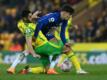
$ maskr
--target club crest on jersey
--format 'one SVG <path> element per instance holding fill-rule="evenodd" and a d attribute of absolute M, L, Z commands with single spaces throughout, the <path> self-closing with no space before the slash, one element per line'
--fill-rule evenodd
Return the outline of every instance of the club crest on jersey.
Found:
<path fill-rule="evenodd" d="M 49 19 L 49 22 L 54 22 L 55 21 L 55 17 L 54 19 L 53 17 Z"/>

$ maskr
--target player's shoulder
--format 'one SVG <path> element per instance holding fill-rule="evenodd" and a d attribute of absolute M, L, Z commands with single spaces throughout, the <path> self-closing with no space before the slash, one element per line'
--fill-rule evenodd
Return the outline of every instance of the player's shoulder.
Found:
<path fill-rule="evenodd" d="M 60 12 L 53 12 L 46 15 L 50 17 L 55 17 L 56 18 L 60 17 Z"/>
<path fill-rule="evenodd" d="M 18 25 L 23 25 L 24 24 L 23 20 L 19 20 L 17 24 Z"/>
<path fill-rule="evenodd" d="M 72 25 L 72 16 L 68 21 L 68 25 Z"/>
<path fill-rule="evenodd" d="M 59 16 L 59 12 L 51 12 L 53 13 L 49 13 L 40 18 L 41 19 L 47 19 L 53 17 L 58 17 Z"/>
<path fill-rule="evenodd" d="M 52 12 L 47 14 L 46 15 L 46 16 L 57 15 L 61 12 Z"/>
<path fill-rule="evenodd" d="M 17 22 L 19 23 L 23 23 L 23 20 L 22 19 Z"/>

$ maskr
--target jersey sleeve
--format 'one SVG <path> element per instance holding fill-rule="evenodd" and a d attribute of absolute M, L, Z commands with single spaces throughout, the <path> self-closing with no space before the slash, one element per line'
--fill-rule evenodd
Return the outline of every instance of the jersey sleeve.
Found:
<path fill-rule="evenodd" d="M 67 21 L 63 21 L 61 27 L 60 36 L 63 43 L 64 45 L 66 43 L 66 39 L 65 32 L 67 24 Z"/>
<path fill-rule="evenodd" d="M 34 37 L 37 38 L 39 32 L 42 28 L 43 27 L 43 23 L 39 22 L 38 24 L 37 22 L 36 28 L 34 33 Z"/>
<path fill-rule="evenodd" d="M 21 21 L 18 23 L 18 27 L 21 32 L 21 34 L 22 32 L 25 37 L 29 37 L 33 36 L 35 28 L 35 24 L 31 23 L 27 23 L 26 25 L 23 21 Z"/>
<path fill-rule="evenodd" d="M 66 29 L 65 34 L 67 40 L 70 40 L 69 30 L 71 26 L 72 28 L 72 19 L 71 17 L 68 21 Z"/>
<path fill-rule="evenodd" d="M 34 33 L 34 30 L 31 28 L 26 28 L 25 32 L 24 33 L 26 37 L 32 37 Z"/>

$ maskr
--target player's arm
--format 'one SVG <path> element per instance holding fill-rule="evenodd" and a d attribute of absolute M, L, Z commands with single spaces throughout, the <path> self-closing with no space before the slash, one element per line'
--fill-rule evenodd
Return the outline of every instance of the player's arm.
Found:
<path fill-rule="evenodd" d="M 34 31 L 34 36 L 36 39 L 40 30 L 41 32 L 42 27 L 47 24 L 48 24 L 48 22 L 47 17 L 46 19 L 42 19 L 40 22 L 39 20 L 36 26 L 35 33 Z"/>
<path fill-rule="evenodd" d="M 41 11 L 35 11 L 31 16 L 31 21 L 34 22 L 36 21 L 34 20 L 39 18 L 39 14 L 41 14 Z"/>
<path fill-rule="evenodd" d="M 27 47 L 28 51 L 32 54 L 33 57 L 39 57 L 39 58 L 41 57 L 37 54 L 35 52 L 32 45 L 32 33 L 30 29 L 26 29 L 26 33 L 24 34 L 26 34 L 25 38 L 26 38 Z"/>
<path fill-rule="evenodd" d="M 32 37 L 26 37 L 26 41 L 28 49 L 28 50 L 32 55 L 34 57 L 39 57 L 40 59 L 40 56 L 34 52 L 36 51 L 33 50 L 32 43 Z"/>
<path fill-rule="evenodd" d="M 71 50 L 70 45 L 67 41 L 66 38 L 65 34 L 67 23 L 67 21 L 63 21 L 62 26 L 61 24 L 61 29 L 60 36 L 62 41 L 64 45 L 64 49 L 63 52 L 66 53 L 70 51 Z"/>
<path fill-rule="evenodd" d="M 37 23 L 37 24 L 34 34 L 35 39 L 36 39 L 40 30 L 42 29 L 43 23 Z"/>
<path fill-rule="evenodd" d="M 64 45 L 67 43 L 65 33 L 66 28 L 67 24 L 67 21 L 63 21 L 63 22 L 61 26 L 60 36 L 62 41 Z"/>

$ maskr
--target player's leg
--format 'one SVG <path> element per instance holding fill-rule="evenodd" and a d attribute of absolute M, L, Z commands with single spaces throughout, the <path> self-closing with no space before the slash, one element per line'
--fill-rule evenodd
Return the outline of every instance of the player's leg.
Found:
<path fill-rule="evenodd" d="M 33 67 L 35 68 L 29 67 L 28 69 L 24 68 L 21 72 L 22 74 L 33 73 L 40 74 L 41 73 L 54 74 L 58 74 L 54 69 L 54 68 L 56 64 L 55 60 L 54 62 L 53 60 L 51 64 L 50 62 L 51 67 L 50 68 L 47 64 L 47 68 L 45 67 L 40 66 L 42 67 Z M 46 71 L 48 70 L 49 72 Z M 50 69 L 48 69 L 48 68 L 49 68 Z M 50 70 L 51 70 L 51 71 L 50 72 Z"/>
<path fill-rule="evenodd" d="M 34 68 L 29 68 L 28 71 L 30 73 L 38 74 L 45 73 L 45 68 L 43 67 L 32 67 Z"/>
<path fill-rule="evenodd" d="M 68 57 L 70 61 L 71 61 L 74 66 L 76 70 L 77 74 L 86 74 L 87 72 L 82 69 L 80 63 L 78 59 L 74 53 L 75 52 L 71 51 L 68 53 Z"/>
<path fill-rule="evenodd" d="M 7 70 L 8 73 L 14 74 L 15 73 L 15 69 L 18 64 L 22 61 L 23 61 L 23 60 L 28 54 L 28 52 L 26 50 L 24 51 L 16 57 L 16 58 L 12 64 Z"/>
<path fill-rule="evenodd" d="M 54 61 L 52 58 L 50 61 L 50 67 L 48 68 L 54 68 L 58 62 L 59 60 L 59 54 Z M 50 57 L 50 56 L 49 55 L 49 57 Z"/>
<path fill-rule="evenodd" d="M 50 62 L 50 66 L 47 72 L 47 74 L 57 74 L 59 73 L 55 71 L 55 67 L 57 63 L 59 58 L 58 58 L 62 50 L 62 46 L 60 45 L 63 45 L 59 43 L 61 42 L 56 42 L 50 41 L 49 44 L 50 42 L 51 51 L 51 55 L 54 55 L 51 61 Z M 57 46 L 59 47 L 56 47 Z"/>
<path fill-rule="evenodd" d="M 41 67 L 31 67 L 28 65 L 24 67 L 25 68 L 21 70 L 20 73 L 21 74 L 26 74 L 30 73 L 37 74 L 44 73 L 45 71 L 45 69 L 44 68 L 40 66 Z"/>
<path fill-rule="evenodd" d="M 72 50 L 71 51 L 65 54 L 62 54 L 60 57 L 59 61 L 58 62 L 58 66 L 60 66 L 67 57 L 68 57 L 71 62 L 74 66 L 76 70 L 76 71 L 78 74 L 81 73 L 79 74 L 83 73 L 84 74 L 88 72 L 85 72 L 85 71 L 81 69 L 81 67 L 80 63 L 78 59 Z M 63 41 L 59 41 L 61 45 L 62 42 Z M 62 44 L 62 46 L 63 46 L 63 45 Z"/>
<path fill-rule="evenodd" d="M 70 52 L 66 54 L 62 54 L 60 57 L 58 64 L 59 67 L 67 57 L 68 57 L 70 61 L 74 66 L 76 70 L 77 74 L 86 74 L 87 72 L 83 70 L 82 69 L 80 63 L 78 59 L 74 53 L 75 52 L 71 51 Z"/>
<path fill-rule="evenodd" d="M 79 61 L 78 61 L 76 56 L 75 56 L 73 52 L 68 52 L 70 53 L 64 54 L 61 55 L 58 63 L 59 65 L 60 66 L 67 57 L 68 57 L 75 67 L 77 71 L 81 69 Z M 68 55 L 67 56 L 67 54 L 68 54 Z"/>
<path fill-rule="evenodd" d="M 54 55 L 52 60 L 50 61 L 49 70 L 48 68 L 47 74 L 57 74 L 59 73 L 55 71 L 55 67 L 57 63 L 59 58 L 58 59 L 58 55 L 54 56 L 56 55 Z"/>
<path fill-rule="evenodd" d="M 57 66 L 60 67 L 64 61 L 68 56 L 65 54 L 61 54 L 59 57 L 58 63 Z"/>
<path fill-rule="evenodd" d="M 80 64 L 78 60 L 73 51 L 70 51 L 68 55 L 69 60 L 71 61 L 74 66 L 75 66 L 76 70 L 77 71 L 81 69 Z"/>
<path fill-rule="evenodd" d="M 39 59 L 41 64 L 43 64 L 38 67 L 33 67 L 25 66 L 25 68 L 19 72 L 22 74 L 32 73 L 37 74 L 46 73 L 46 72 L 48 68 L 49 62 L 50 64 L 48 56 L 44 55 L 41 55 L 41 58 Z"/>
<path fill-rule="evenodd" d="M 48 42 L 42 46 L 35 49 L 37 52 L 38 53 L 46 55 L 50 56 L 48 55 L 53 55 L 60 54 L 62 50 L 61 50 L 60 46 L 55 44 L 56 43 L 50 42 Z M 51 65 L 48 71 L 46 72 L 52 74 L 50 73 L 54 74 L 58 74 L 57 73 L 54 68 L 55 63 L 53 62 L 51 62 Z"/>

